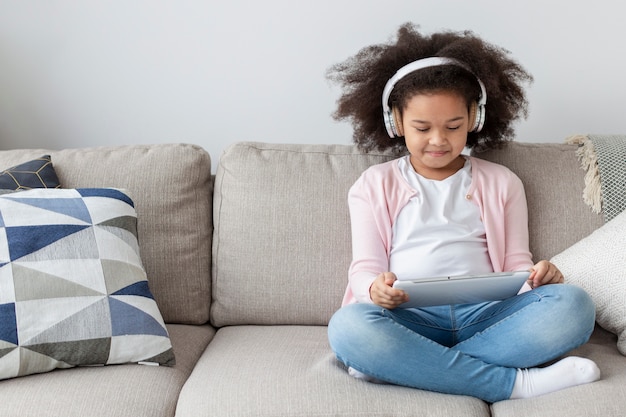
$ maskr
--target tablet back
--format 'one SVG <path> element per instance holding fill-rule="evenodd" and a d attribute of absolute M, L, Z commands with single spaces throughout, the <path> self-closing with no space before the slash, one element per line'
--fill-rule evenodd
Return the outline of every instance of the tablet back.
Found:
<path fill-rule="evenodd" d="M 441 305 L 478 303 L 482 302 L 503 300 L 517 294 L 530 275 L 530 271 L 518 271 L 514 272 L 493 273 L 481 275 L 458 276 L 427 278 L 416 280 L 398 280 L 394 282 L 394 287 L 404 290 L 409 296 L 409 301 L 399 306 L 401 308 L 408 308 Z"/>

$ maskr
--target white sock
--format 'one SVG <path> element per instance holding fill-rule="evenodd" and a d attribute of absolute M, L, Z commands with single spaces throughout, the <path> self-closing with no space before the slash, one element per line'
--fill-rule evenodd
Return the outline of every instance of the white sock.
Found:
<path fill-rule="evenodd" d="M 535 397 L 566 388 L 588 383 L 598 380 L 600 377 L 600 370 L 594 362 L 588 359 L 573 356 L 565 358 L 550 366 L 543 368 L 518 369 L 514 387 L 510 398 L 515 399 Z"/>
<path fill-rule="evenodd" d="M 369 382 L 379 384 L 386 384 L 386 382 L 382 381 L 370 376 L 363 373 L 349 366 L 348 371 L 349 375 L 357 379 L 360 379 Z"/>

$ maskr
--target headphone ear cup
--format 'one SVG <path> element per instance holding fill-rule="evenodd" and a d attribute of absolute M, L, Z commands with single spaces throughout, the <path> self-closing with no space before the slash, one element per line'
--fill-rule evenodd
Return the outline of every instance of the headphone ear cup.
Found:
<path fill-rule="evenodd" d="M 384 121 L 385 127 L 389 137 L 391 138 L 395 138 L 397 136 L 396 133 L 395 123 L 393 119 L 393 114 L 391 110 L 391 109 L 388 111 L 384 111 L 383 114 Z"/>
<path fill-rule="evenodd" d="M 484 126 L 485 118 L 485 109 L 484 105 L 480 105 L 476 102 L 472 102 L 469 109 L 469 117 L 468 132 L 480 132 Z"/>
<path fill-rule="evenodd" d="M 480 115 L 478 113 L 479 111 L 477 102 L 473 101 L 470 105 L 469 109 L 468 132 L 475 132 L 478 126 L 480 118 L 479 119 Z"/>
<path fill-rule="evenodd" d="M 403 137 L 404 135 L 402 123 L 402 118 L 400 110 L 396 107 L 394 107 L 396 106 L 392 107 L 392 114 L 394 129 L 394 133 L 395 133 L 397 137 Z"/>

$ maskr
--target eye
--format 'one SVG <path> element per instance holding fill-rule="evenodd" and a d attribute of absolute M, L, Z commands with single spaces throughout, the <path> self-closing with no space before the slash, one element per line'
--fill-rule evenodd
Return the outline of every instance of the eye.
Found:
<path fill-rule="evenodd" d="M 417 131 L 420 132 L 424 133 L 429 131 L 429 128 L 416 128 Z"/>
<path fill-rule="evenodd" d="M 448 127 L 448 130 L 454 131 L 459 129 L 462 126 L 458 125 L 460 126 L 452 126 Z"/>

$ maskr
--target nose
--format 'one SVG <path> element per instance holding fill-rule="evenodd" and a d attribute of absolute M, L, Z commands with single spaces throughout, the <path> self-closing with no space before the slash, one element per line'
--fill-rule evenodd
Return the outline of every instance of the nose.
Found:
<path fill-rule="evenodd" d="M 440 129 L 434 129 L 430 132 L 432 133 L 430 138 L 429 141 L 430 144 L 436 146 L 440 146 L 444 145 L 447 141 L 446 134 Z"/>

